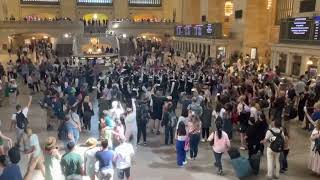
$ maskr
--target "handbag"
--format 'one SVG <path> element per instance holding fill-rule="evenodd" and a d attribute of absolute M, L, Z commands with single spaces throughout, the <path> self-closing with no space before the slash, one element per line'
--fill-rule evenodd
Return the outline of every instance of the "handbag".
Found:
<path fill-rule="evenodd" d="M 190 147 L 190 140 L 189 136 L 187 136 L 185 142 L 184 149 L 185 151 L 189 151 Z"/>

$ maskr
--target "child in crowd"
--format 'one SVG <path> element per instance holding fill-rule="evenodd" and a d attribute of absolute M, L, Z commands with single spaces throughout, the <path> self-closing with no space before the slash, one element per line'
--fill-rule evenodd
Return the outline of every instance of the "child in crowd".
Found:
<path fill-rule="evenodd" d="M 284 127 L 283 129 L 284 137 L 285 135 L 284 142 L 284 147 L 283 151 L 280 155 L 280 173 L 283 173 L 287 171 L 288 167 L 287 157 L 289 153 L 289 136 L 287 128 Z"/>

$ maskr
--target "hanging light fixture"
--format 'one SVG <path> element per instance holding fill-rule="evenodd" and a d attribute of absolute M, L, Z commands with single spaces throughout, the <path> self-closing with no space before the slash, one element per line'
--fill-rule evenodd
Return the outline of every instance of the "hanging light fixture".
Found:
<path fill-rule="evenodd" d="M 234 6 L 232 2 L 231 1 L 227 1 L 226 0 L 224 9 L 225 13 L 225 16 L 229 16 L 228 17 L 232 15 L 233 13 L 233 8 Z"/>
<path fill-rule="evenodd" d="M 270 10 L 272 6 L 272 0 L 267 0 L 267 10 Z"/>

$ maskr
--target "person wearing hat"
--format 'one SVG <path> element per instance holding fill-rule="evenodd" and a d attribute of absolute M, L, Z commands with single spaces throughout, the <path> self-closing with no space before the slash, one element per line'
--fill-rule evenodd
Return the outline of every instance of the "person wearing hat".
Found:
<path fill-rule="evenodd" d="M 63 179 L 61 169 L 60 162 L 61 156 L 58 149 L 56 142 L 56 138 L 51 136 L 47 138 L 46 141 L 44 148 L 44 155 L 45 173 L 45 180 L 62 179 Z"/>
<path fill-rule="evenodd" d="M 96 160 L 95 156 L 96 152 L 98 152 L 100 148 L 97 147 L 97 145 L 98 141 L 94 138 L 89 138 L 85 143 L 88 149 L 84 152 L 84 171 L 87 177 L 88 176 L 89 176 L 91 180 L 95 180 L 95 164 Z"/>
<path fill-rule="evenodd" d="M 43 158 L 42 151 L 40 145 L 38 136 L 35 134 L 33 132 L 31 128 L 28 128 L 24 131 L 26 131 L 27 141 L 26 139 L 28 149 L 25 150 L 24 153 L 30 155 L 29 164 L 28 169 L 27 167 L 27 172 L 25 175 L 24 180 L 31 180 L 33 175 L 33 173 L 36 167 L 39 167 L 43 176 L 45 176 L 45 168 L 43 162 Z"/>

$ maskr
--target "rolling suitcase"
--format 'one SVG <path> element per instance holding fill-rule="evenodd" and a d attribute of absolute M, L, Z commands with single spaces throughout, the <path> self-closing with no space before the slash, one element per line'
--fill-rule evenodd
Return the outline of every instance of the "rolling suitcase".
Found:
<path fill-rule="evenodd" d="M 253 173 L 253 174 L 258 175 L 260 170 L 260 169 L 261 153 L 256 153 L 258 154 L 252 155 L 249 159 L 249 160 Z"/>
<path fill-rule="evenodd" d="M 247 177 L 252 175 L 252 169 L 250 163 L 248 159 L 244 157 L 237 157 L 239 158 L 231 159 L 231 162 L 236 175 L 239 179 L 243 179 Z"/>

